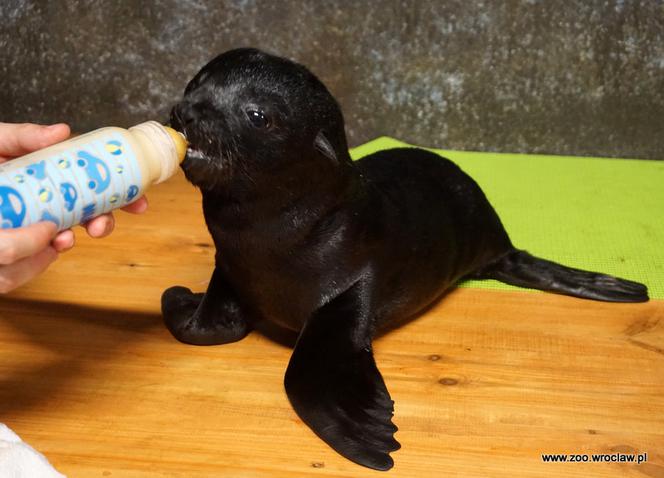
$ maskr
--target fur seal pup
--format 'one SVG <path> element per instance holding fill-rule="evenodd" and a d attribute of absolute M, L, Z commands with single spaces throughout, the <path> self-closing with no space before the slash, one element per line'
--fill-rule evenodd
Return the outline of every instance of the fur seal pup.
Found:
<path fill-rule="evenodd" d="M 393 403 L 372 355 L 372 336 L 397 319 L 415 315 L 463 277 L 492 278 L 511 284 L 603 301 L 636 302 L 649 300 L 645 285 L 605 275 L 568 268 L 514 248 L 498 217 L 478 185 L 454 163 L 419 148 L 401 148 L 381 151 L 353 163 L 349 156 L 340 107 L 324 85 L 302 65 L 252 49 L 236 49 L 220 55 L 205 66 L 186 87 L 183 100 L 172 109 L 171 125 L 185 134 L 191 146 L 182 167 L 189 181 L 201 189 L 205 221 L 216 246 L 215 268 L 206 293 L 193 293 L 184 287 L 171 287 L 161 297 L 164 321 L 175 338 L 188 344 L 209 345 L 239 341 L 249 332 L 255 319 L 267 319 L 300 333 L 285 375 L 285 390 L 297 414 L 321 438 L 345 458 L 379 471 L 394 466 L 389 453 L 401 447 L 393 436 L 397 428 L 392 422 Z"/>

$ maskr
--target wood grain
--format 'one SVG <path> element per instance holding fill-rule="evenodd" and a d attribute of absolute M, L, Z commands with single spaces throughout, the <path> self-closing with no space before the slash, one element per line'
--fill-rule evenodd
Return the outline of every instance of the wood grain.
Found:
<path fill-rule="evenodd" d="M 210 275 L 214 251 L 202 221 L 198 193 L 180 177 L 150 191 L 151 211 L 139 218 L 119 213 L 117 230 L 109 239 L 89 240 L 80 230 L 78 247 L 63 256 L 45 275 L 22 289 L 0 299 L 0 421 L 5 422 L 69 477 L 163 478 L 168 477 L 360 477 L 381 475 L 341 459 L 298 420 L 287 400 L 281 380 L 290 355 L 289 338 L 266 328 L 235 344 L 216 347 L 188 347 L 173 340 L 160 321 L 159 298 L 163 289 L 176 283 L 203 291 Z M 538 293 L 459 289 L 449 294 L 423 316 L 375 341 L 376 359 L 396 403 L 397 437 L 404 447 L 393 455 L 397 464 L 387 477 L 560 477 L 664 477 L 664 302 L 630 305 L 607 304 Z M 595 453 L 612 451 L 649 452 L 646 465 L 608 464 L 542 463 L 540 453 Z"/>

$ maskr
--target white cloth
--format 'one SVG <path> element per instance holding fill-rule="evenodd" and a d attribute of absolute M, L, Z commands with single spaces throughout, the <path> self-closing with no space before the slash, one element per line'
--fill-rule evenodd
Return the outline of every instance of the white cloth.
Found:
<path fill-rule="evenodd" d="M 0 422 L 0 478 L 67 478 L 55 470 L 44 456 L 25 443 L 10 429 L 5 425 Z"/>

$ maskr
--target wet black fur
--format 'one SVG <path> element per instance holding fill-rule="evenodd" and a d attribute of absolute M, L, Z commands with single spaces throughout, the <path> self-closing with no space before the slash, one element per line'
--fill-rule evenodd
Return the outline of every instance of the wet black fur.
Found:
<path fill-rule="evenodd" d="M 371 344 L 375 332 L 400 318 L 415 315 L 463 277 L 494 278 L 514 284 L 599 300 L 635 302 L 648 300 L 644 285 L 599 274 L 576 270 L 537 258 L 513 247 L 496 213 L 477 184 L 450 161 L 418 148 L 403 148 L 381 151 L 353 163 L 348 154 L 341 109 L 322 83 L 303 66 L 250 48 L 226 52 L 205 66 L 187 86 L 183 100 L 173 108 L 171 124 L 185 133 L 191 146 L 183 167 L 187 178 L 202 190 L 204 216 L 216 247 L 216 267 L 205 295 L 178 286 L 165 291 L 161 303 L 166 325 L 178 340 L 192 344 L 220 344 L 241 340 L 250 330 L 254 319 L 268 319 L 300 333 L 285 376 L 286 393 L 299 416 L 336 451 L 355 462 L 381 471 L 394 465 L 389 453 L 400 447 L 394 438 L 393 404 L 373 358 Z M 251 116 L 264 116 L 266 125 L 254 125 Z"/>

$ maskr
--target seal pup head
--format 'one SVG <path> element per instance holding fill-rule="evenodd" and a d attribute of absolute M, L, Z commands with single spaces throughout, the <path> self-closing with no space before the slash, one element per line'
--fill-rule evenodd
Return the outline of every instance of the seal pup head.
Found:
<path fill-rule="evenodd" d="M 203 190 L 223 190 L 231 186 L 248 188 L 275 184 L 279 177 L 306 177 L 313 182 L 323 179 L 350 162 L 347 150 L 342 113 L 336 101 L 323 84 L 302 65 L 253 49 L 244 48 L 229 51 L 216 57 L 200 70 L 186 87 L 183 99 L 171 111 L 171 125 L 185 134 L 189 143 L 189 148 L 182 167 L 188 180 Z"/>

